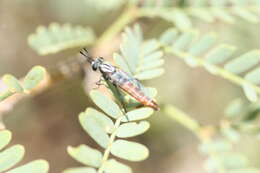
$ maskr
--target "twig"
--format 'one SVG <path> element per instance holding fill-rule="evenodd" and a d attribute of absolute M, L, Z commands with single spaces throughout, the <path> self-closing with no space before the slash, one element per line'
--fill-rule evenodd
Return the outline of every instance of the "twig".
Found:
<path fill-rule="evenodd" d="M 9 97 L 0 103 L 0 123 L 2 123 L 2 115 L 12 110 L 13 108 L 19 101 L 29 97 L 35 96 L 51 87 L 61 81 L 76 75 L 77 74 L 82 74 L 83 68 L 82 62 L 79 61 L 75 62 L 75 57 L 72 62 L 72 60 L 67 61 L 69 60 L 63 62 L 58 65 L 55 65 L 55 67 L 50 68 L 47 71 L 45 78 L 41 83 L 27 94 L 23 93 L 19 94 L 15 94 Z M 20 80 L 21 84 L 23 80 L 23 78 L 22 77 Z M 4 128 L 4 126 L 1 126 L 0 128 Z"/>
<path fill-rule="evenodd" d="M 111 135 L 109 141 L 109 143 L 104 153 L 102 160 L 101 166 L 98 170 L 98 173 L 103 173 L 105 167 L 104 167 L 107 160 L 108 160 L 111 150 L 112 144 L 113 144 L 116 137 L 117 130 L 120 125 L 122 118 L 123 120 L 124 115 L 123 115 L 118 118 L 117 119 L 114 126 L 114 131 Z"/>
<path fill-rule="evenodd" d="M 131 22 L 137 17 L 138 17 L 138 12 L 136 7 L 131 4 L 129 4 L 127 8 L 123 13 L 121 16 L 119 16 L 117 20 L 104 32 L 96 42 L 95 44 L 96 46 L 94 47 L 100 47 L 98 46 L 110 40 L 120 32 L 125 26 Z"/>

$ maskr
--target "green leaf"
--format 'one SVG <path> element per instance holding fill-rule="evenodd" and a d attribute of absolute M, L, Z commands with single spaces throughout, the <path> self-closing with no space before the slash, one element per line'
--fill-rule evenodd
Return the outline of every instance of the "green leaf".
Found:
<path fill-rule="evenodd" d="M 212 50 L 207 54 L 206 59 L 209 63 L 215 64 L 219 64 L 224 62 L 231 58 L 231 56 L 234 52 L 237 49 L 233 46 L 228 45 L 224 44 L 222 44 L 218 46 Z"/>
<path fill-rule="evenodd" d="M 20 145 L 15 145 L 1 152 L 0 153 L 0 172 L 4 171 L 11 168 L 12 167 L 19 162 L 20 162 L 24 155 L 25 151 L 24 147 Z"/>
<path fill-rule="evenodd" d="M 247 158 L 242 155 L 238 153 L 222 153 L 218 155 L 219 158 L 222 165 L 227 169 L 231 169 L 242 168 L 248 166 L 249 162 Z"/>
<path fill-rule="evenodd" d="M 145 87 L 144 90 L 145 95 L 149 96 L 150 98 L 154 98 L 157 94 L 157 90 L 155 88 L 149 87 Z"/>
<path fill-rule="evenodd" d="M 26 90 L 30 90 L 34 88 L 44 79 L 46 72 L 45 68 L 44 68 L 40 66 L 36 66 L 32 68 L 25 77 L 24 80 L 23 85 Z"/>
<path fill-rule="evenodd" d="M 104 14 L 105 12 L 105 15 L 109 12 L 116 10 L 124 4 L 127 2 L 124 0 L 107 0 L 105 4 L 103 0 L 96 0 L 94 1 L 90 0 L 86 0 L 82 2 L 86 2 L 86 4 L 87 6 L 92 8 L 102 14 L 102 13 Z"/>
<path fill-rule="evenodd" d="M 9 74 L 5 74 L 7 75 L 4 75 L 2 79 L 4 84 L 7 86 L 9 91 L 13 93 L 22 92 L 23 92 L 23 89 L 20 84 L 18 79 L 17 79 L 13 76 Z"/>
<path fill-rule="evenodd" d="M 91 123 L 93 123 L 97 126 L 105 131 L 105 132 L 110 133 L 113 131 L 114 125 L 113 121 L 108 117 L 104 114 L 92 108 L 87 108 L 87 109 L 84 114 L 83 113 L 81 117 L 79 117 L 81 123 L 83 127 L 88 126 L 86 125 L 88 122 L 90 116 L 91 118 L 94 122 Z"/>
<path fill-rule="evenodd" d="M 0 93 L 0 101 L 2 101 L 9 97 L 13 95 L 13 93 L 9 91 L 5 91 L 7 92 Z"/>
<path fill-rule="evenodd" d="M 134 122 L 127 123 L 120 125 L 118 129 L 117 130 L 117 137 L 122 138 L 126 138 L 136 136 L 141 134 L 148 130 L 150 126 L 149 122 L 145 121 L 142 121 L 138 123 Z"/>
<path fill-rule="evenodd" d="M 8 130 L 4 130 L 0 131 L 0 151 L 2 149 L 10 142 L 12 137 L 12 133 Z"/>
<path fill-rule="evenodd" d="M 235 6 L 237 7 L 232 8 L 232 10 L 235 14 L 244 19 L 247 21 L 254 23 L 255 23 L 259 22 L 258 18 L 259 17 L 253 14 L 253 13 L 248 10 L 244 9 L 246 8 Z"/>
<path fill-rule="evenodd" d="M 141 47 L 140 54 L 143 56 L 145 56 L 150 54 L 160 48 L 160 46 L 159 42 L 155 39 L 150 39 L 152 40 L 145 41 L 142 45 L 142 49 Z"/>
<path fill-rule="evenodd" d="M 117 65 L 122 69 L 129 74 L 131 74 L 131 72 L 129 68 L 127 63 L 122 56 L 116 53 L 115 53 L 113 57 L 114 60 Z"/>
<path fill-rule="evenodd" d="M 202 36 L 202 37 L 197 43 L 190 47 L 189 52 L 191 54 L 197 56 L 203 53 L 209 49 L 214 44 L 216 40 L 216 34 L 214 33 L 209 33 Z"/>
<path fill-rule="evenodd" d="M 260 67 L 259 67 L 255 69 L 246 74 L 245 79 L 257 85 L 259 85 L 260 83 L 260 77 L 259 79 L 260 73 Z"/>
<path fill-rule="evenodd" d="M 187 57 L 185 58 L 184 59 L 185 63 L 191 67 L 197 67 L 198 66 L 198 62 L 195 60 L 191 58 Z M 207 68 L 209 68 L 208 65 Z"/>
<path fill-rule="evenodd" d="M 91 28 L 86 28 L 79 26 L 73 27 L 69 24 L 60 25 L 56 23 L 53 23 L 47 28 L 43 26 L 39 26 L 36 31 L 36 33 L 30 35 L 28 39 L 28 41 L 29 45 L 41 55 L 45 55 L 59 52 L 60 51 L 70 48 L 78 47 L 82 47 L 92 43 L 95 39 L 94 33 L 93 32 Z"/>
<path fill-rule="evenodd" d="M 170 53 L 174 55 L 179 58 L 183 59 L 185 61 L 190 65 L 194 66 L 194 65 L 203 67 L 208 71 L 214 75 L 219 76 L 232 82 L 240 86 L 245 88 L 246 96 L 252 101 L 256 101 L 259 93 L 260 95 L 260 87 L 242 77 L 240 74 L 248 71 L 252 68 L 258 68 L 255 66 L 259 65 L 260 59 L 260 50 L 254 50 L 246 53 L 230 61 L 224 65 L 224 67 L 213 64 L 202 58 L 195 56 L 190 53 L 185 49 L 188 45 L 192 44 L 193 37 L 187 35 L 192 35 L 190 31 L 182 34 L 172 47 L 167 45 L 165 48 L 166 52 Z M 221 62 L 223 64 L 223 58 L 219 61 L 213 60 L 213 62 L 217 64 Z M 225 55 L 224 62 L 226 59 L 227 53 L 228 55 L 233 51 L 230 49 Z M 213 53 L 214 57 L 216 57 L 218 50 Z M 173 46 L 177 43 L 177 49 Z M 228 50 L 227 47 L 224 49 Z"/>
<path fill-rule="evenodd" d="M 230 23 L 231 23 L 231 24 L 235 22 L 235 21 L 234 17 L 229 14 L 221 9 L 222 8 L 211 8 L 211 12 L 214 17 L 219 19 L 225 22 Z"/>
<path fill-rule="evenodd" d="M 230 118 L 237 117 L 242 111 L 243 113 L 244 103 L 242 100 L 243 99 L 238 98 L 240 99 L 236 99 L 231 102 L 228 106 L 225 111 L 225 115 Z"/>
<path fill-rule="evenodd" d="M 248 165 L 248 160 L 242 155 L 238 153 L 219 153 L 215 155 L 214 156 L 207 160 L 205 165 L 207 170 L 211 172 L 215 172 L 216 171 L 220 169 L 218 168 L 221 168 L 225 170 L 240 169 L 242 169 Z M 228 173 L 230 172 L 228 171 L 227 171 Z"/>
<path fill-rule="evenodd" d="M 142 32 L 140 27 L 139 25 L 135 25 L 133 30 L 129 29 L 131 28 L 126 28 L 124 33 L 123 36 L 123 43 L 120 48 L 121 52 L 123 56 L 127 62 L 129 66 L 131 72 L 134 73 L 138 63 L 139 55 L 141 48 L 141 44 L 143 40 L 142 36 Z"/>
<path fill-rule="evenodd" d="M 116 140 L 113 144 L 112 143 L 111 152 L 113 155 L 118 157 L 124 159 L 131 161 L 139 161 L 143 160 L 147 158 L 149 154 L 149 150 L 143 145 L 135 142 L 131 142 L 124 140 Z"/>
<path fill-rule="evenodd" d="M 188 12 L 191 14 L 189 15 L 191 15 L 205 21 L 206 22 L 210 23 L 214 22 L 214 18 L 210 12 L 205 10 L 202 8 L 196 7 L 198 8 L 190 8 Z"/>
<path fill-rule="evenodd" d="M 189 18 L 183 11 L 176 8 L 174 9 L 170 12 L 164 14 L 163 16 L 165 19 L 170 21 L 174 23 L 176 27 L 180 29 L 181 30 L 186 30 L 192 28 L 192 24 Z"/>
<path fill-rule="evenodd" d="M 258 50 L 254 50 L 244 54 L 228 63 L 225 65 L 225 69 L 233 73 L 238 74 L 244 72 L 248 70 L 260 62 L 260 51 Z"/>
<path fill-rule="evenodd" d="M 133 29 L 127 28 L 126 29 L 123 35 L 123 43 L 120 48 L 120 51 L 122 56 L 116 54 L 114 58 L 116 62 L 122 69 L 126 69 L 125 71 L 141 80 L 145 80 L 153 78 L 160 76 L 163 72 L 163 69 L 158 68 L 163 65 L 164 61 L 161 59 L 163 55 L 163 51 L 159 51 L 161 45 L 160 44 L 157 40 L 153 39 L 146 41 L 143 40 L 142 32 L 140 27 L 139 25 L 135 25 Z"/>
<path fill-rule="evenodd" d="M 129 121 L 135 121 L 145 119 L 152 115 L 154 111 L 153 110 L 152 108 L 141 108 L 137 109 L 127 112 L 126 116 L 128 117 L 128 119 L 126 119 L 126 117 L 123 117 L 122 122 L 128 122 L 128 120 L 129 119 Z"/>
<path fill-rule="evenodd" d="M 149 70 L 162 66 L 164 64 L 164 60 L 162 59 L 158 59 L 160 60 L 151 61 L 148 63 L 146 63 L 141 66 L 140 67 L 138 70 L 143 71 Z"/>
<path fill-rule="evenodd" d="M 223 167 L 222 166 L 220 162 L 218 162 L 220 161 L 212 158 L 210 158 L 206 160 L 204 165 L 205 169 L 209 172 L 216 172 L 218 169 L 219 168 Z"/>
<path fill-rule="evenodd" d="M 230 127 L 224 127 L 226 128 L 221 128 L 221 132 L 224 136 L 230 140 L 235 142 L 239 141 L 240 137 L 240 133 L 236 130 Z"/>
<path fill-rule="evenodd" d="M 216 141 L 212 141 L 201 144 L 200 149 L 200 151 L 207 154 L 213 152 L 219 153 L 220 152 L 226 152 L 232 150 L 232 144 L 226 140 L 214 140 Z"/>
<path fill-rule="evenodd" d="M 117 118 L 123 115 L 122 111 L 121 110 L 118 105 L 109 98 L 102 93 L 96 90 L 92 90 L 90 93 L 90 96 L 91 98 L 98 107 L 102 109 L 105 113 L 112 117 L 116 119 Z"/>
<path fill-rule="evenodd" d="M 145 56 L 140 60 L 140 64 L 143 65 L 147 63 L 149 63 L 153 61 L 156 61 L 161 59 L 163 55 L 163 52 L 161 51 L 157 51 L 155 52 L 154 52 L 151 54 Z"/>
<path fill-rule="evenodd" d="M 64 171 L 62 172 L 65 173 L 97 173 L 97 172 L 94 168 L 82 167 L 79 167 L 75 168 L 71 168 L 67 169 Z"/>
<path fill-rule="evenodd" d="M 86 145 L 81 145 L 77 147 L 73 147 L 69 146 L 67 149 L 69 155 L 79 162 L 84 164 L 87 165 L 95 167 L 99 167 L 101 164 L 102 158 L 102 154 L 101 152 Z"/>
<path fill-rule="evenodd" d="M 169 28 L 171 29 L 167 29 L 160 37 L 159 40 L 162 45 L 168 45 L 172 44 L 173 40 L 175 40 L 177 38 L 178 32 L 175 28 Z"/>
<path fill-rule="evenodd" d="M 187 31 L 189 32 L 185 32 L 179 36 L 175 43 L 173 43 L 172 47 L 173 49 L 182 50 L 188 47 L 192 41 L 193 40 L 198 36 L 198 32 L 196 31 Z"/>
<path fill-rule="evenodd" d="M 109 137 L 107 133 L 111 128 L 111 122 L 106 118 L 104 118 L 104 115 L 90 108 L 84 113 L 80 113 L 79 118 L 80 123 L 83 128 L 98 144 L 104 148 L 106 148 L 109 142 Z M 98 116 L 99 115 L 102 117 L 97 118 Z"/>
<path fill-rule="evenodd" d="M 132 173 L 132 172 L 131 168 L 126 165 L 123 164 L 113 159 L 109 159 L 111 160 L 106 161 L 104 167 L 104 169 L 105 173 Z"/>
<path fill-rule="evenodd" d="M 134 77 L 140 80 L 146 80 L 154 78 L 159 76 L 163 74 L 164 73 L 164 69 L 160 68 L 158 69 L 153 69 L 146 71 L 141 72 L 135 75 Z"/>
<path fill-rule="evenodd" d="M 243 84 L 243 90 L 245 94 L 249 101 L 254 102 L 256 102 L 258 99 L 258 95 L 255 90 L 255 89 L 251 87 L 251 86 L 247 84 Z"/>
<path fill-rule="evenodd" d="M 29 172 L 36 173 L 47 173 L 49 169 L 49 165 L 47 161 L 43 160 L 35 160 L 17 168 L 11 170 L 5 173 L 31 173 Z"/>

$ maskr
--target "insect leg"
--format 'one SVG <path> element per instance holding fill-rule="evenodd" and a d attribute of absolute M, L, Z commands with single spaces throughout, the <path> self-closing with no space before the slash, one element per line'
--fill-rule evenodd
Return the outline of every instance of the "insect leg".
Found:
<path fill-rule="evenodd" d="M 96 85 L 97 86 L 93 89 L 99 89 L 100 86 L 105 84 L 101 82 L 105 81 L 104 80 L 102 77 L 95 83 Z"/>
<path fill-rule="evenodd" d="M 119 102 L 125 113 L 127 112 L 127 108 L 126 105 L 124 98 L 124 96 L 119 89 L 117 84 L 112 82 L 113 81 L 105 80 L 108 85 L 108 86 L 112 92 L 114 96 Z M 130 121 L 127 115 L 126 117 L 127 121 Z"/>
<path fill-rule="evenodd" d="M 127 112 L 126 103 L 125 105 L 124 97 L 120 91 L 119 90 L 117 85 L 115 84 L 113 84 L 115 88 L 117 91 L 117 93 L 119 97 L 120 101 L 125 113 Z M 127 115 L 125 115 L 126 118 L 128 122 L 130 121 Z"/>

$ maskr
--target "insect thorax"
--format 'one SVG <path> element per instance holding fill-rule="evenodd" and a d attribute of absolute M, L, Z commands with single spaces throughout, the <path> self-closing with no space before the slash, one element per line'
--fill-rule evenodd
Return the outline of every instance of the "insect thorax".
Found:
<path fill-rule="evenodd" d="M 116 71 L 116 68 L 115 67 L 111 65 L 106 63 L 103 63 L 99 65 L 99 69 L 101 73 L 110 74 Z"/>

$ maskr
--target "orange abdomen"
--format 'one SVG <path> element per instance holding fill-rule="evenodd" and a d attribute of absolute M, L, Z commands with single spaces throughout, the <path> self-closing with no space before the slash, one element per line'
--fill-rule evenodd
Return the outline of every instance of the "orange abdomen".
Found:
<path fill-rule="evenodd" d="M 159 110 L 158 104 L 152 99 L 145 95 L 144 92 L 143 92 L 138 88 L 131 83 L 129 82 L 125 82 L 125 83 L 119 86 L 122 89 L 126 92 L 133 97 L 142 104 L 146 106 L 150 107 L 156 110 Z"/>

